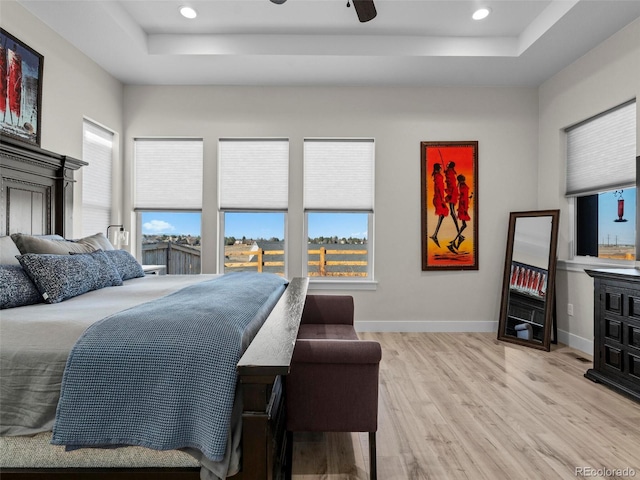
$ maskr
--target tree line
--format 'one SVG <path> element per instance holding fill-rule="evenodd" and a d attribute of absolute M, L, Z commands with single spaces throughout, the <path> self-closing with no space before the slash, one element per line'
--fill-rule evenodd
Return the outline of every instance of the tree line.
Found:
<path fill-rule="evenodd" d="M 313 244 L 367 244 L 367 238 L 348 237 L 350 238 L 334 236 L 329 237 L 321 236 L 320 237 L 308 238 L 308 243 Z M 272 237 L 267 239 L 261 237 L 256 239 L 248 239 L 244 235 L 240 240 L 233 236 L 229 236 L 224 238 L 225 245 L 228 246 L 235 245 L 239 240 L 243 244 L 251 244 L 254 242 L 277 242 L 284 241 L 276 237 Z"/>

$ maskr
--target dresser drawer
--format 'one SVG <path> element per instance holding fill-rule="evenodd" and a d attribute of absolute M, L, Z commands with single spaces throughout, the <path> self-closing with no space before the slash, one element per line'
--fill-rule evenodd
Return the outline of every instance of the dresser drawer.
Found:
<path fill-rule="evenodd" d="M 610 345 L 604 344 L 604 363 L 606 367 L 613 369 L 618 372 L 622 373 L 624 366 L 624 360 L 623 351 L 619 348 Z"/>
<path fill-rule="evenodd" d="M 632 295 L 628 295 L 628 316 L 633 319 L 640 321 L 640 296 Z"/>
<path fill-rule="evenodd" d="M 623 305 L 622 298 L 622 293 L 618 291 L 612 291 L 608 289 L 604 292 L 604 306 L 605 312 L 609 314 L 622 315 L 623 313 L 622 309 Z"/>
<path fill-rule="evenodd" d="M 615 341 L 621 343 L 622 339 L 623 328 L 622 323 L 618 320 L 613 320 L 605 317 L 604 324 L 604 334 L 607 339 Z"/>
<path fill-rule="evenodd" d="M 640 382 L 640 356 L 632 354 L 628 354 L 629 372 L 629 376 L 635 379 Z"/>
<path fill-rule="evenodd" d="M 632 325 L 628 325 L 628 345 L 634 348 L 640 349 L 640 326 Z"/>

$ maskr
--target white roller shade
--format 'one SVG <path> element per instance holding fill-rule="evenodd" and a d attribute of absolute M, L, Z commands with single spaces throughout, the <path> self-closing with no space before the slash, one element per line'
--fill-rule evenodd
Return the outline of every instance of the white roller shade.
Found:
<path fill-rule="evenodd" d="M 636 154 L 636 105 L 634 101 L 595 117 L 567 130 L 567 176 L 566 195 L 571 196 L 593 194 L 614 189 L 634 186 L 636 182 L 635 158 Z"/>
<path fill-rule="evenodd" d="M 135 139 L 135 210 L 201 210 L 202 206 L 203 152 L 203 141 L 199 139 Z"/>
<path fill-rule="evenodd" d="M 89 164 L 82 169 L 82 236 L 88 236 L 100 232 L 106 233 L 107 228 L 111 222 L 112 198 L 112 178 L 113 144 L 114 134 L 107 130 L 89 121 L 83 120 L 83 149 L 82 158 Z"/>
<path fill-rule="evenodd" d="M 289 142 L 285 139 L 220 139 L 218 159 L 219 169 L 219 205 L 221 210 L 287 210 L 288 203 Z"/>
<path fill-rule="evenodd" d="M 374 143 L 373 139 L 347 139 L 341 140 L 329 139 L 305 139 L 304 144 L 304 210 L 355 211 L 365 211 L 372 212 L 374 207 L 374 176 L 375 164 Z"/>

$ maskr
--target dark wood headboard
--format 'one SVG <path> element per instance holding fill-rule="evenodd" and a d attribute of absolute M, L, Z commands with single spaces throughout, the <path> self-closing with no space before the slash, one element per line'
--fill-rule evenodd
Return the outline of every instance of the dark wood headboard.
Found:
<path fill-rule="evenodd" d="M 0 136 L 0 183 L 1 187 L 0 210 L 0 236 L 15 233 L 24 233 L 36 235 L 47 234 L 57 234 L 66 238 L 72 236 L 74 171 L 88 164 L 81 160 L 51 152 L 5 136 Z"/>

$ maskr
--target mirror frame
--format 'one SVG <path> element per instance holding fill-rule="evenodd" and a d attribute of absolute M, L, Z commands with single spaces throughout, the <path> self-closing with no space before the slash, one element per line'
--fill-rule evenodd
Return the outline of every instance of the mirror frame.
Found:
<path fill-rule="evenodd" d="M 550 351 L 552 324 L 554 320 L 555 284 L 557 256 L 557 249 L 558 229 L 560 210 L 541 210 L 537 211 L 510 212 L 504 270 L 501 303 L 497 339 L 542 350 Z M 544 312 L 543 342 L 518 338 L 513 336 L 507 336 L 505 332 L 508 314 L 508 306 L 510 287 L 511 268 L 516 222 L 518 218 L 540 217 L 551 216 L 551 230 L 549 252 L 546 297 Z"/>

